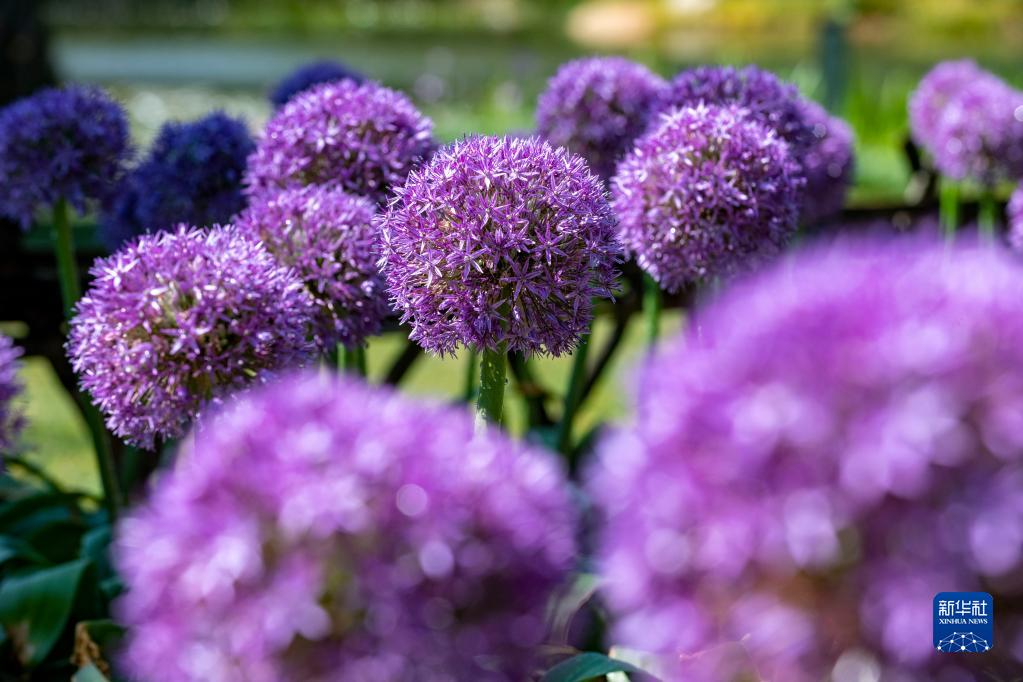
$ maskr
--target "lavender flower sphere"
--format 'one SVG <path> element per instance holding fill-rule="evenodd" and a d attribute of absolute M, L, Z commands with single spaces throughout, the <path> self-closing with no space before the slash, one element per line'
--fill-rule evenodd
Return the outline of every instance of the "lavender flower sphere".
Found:
<path fill-rule="evenodd" d="M 23 425 L 22 413 L 14 406 L 13 402 L 21 392 L 22 388 L 18 375 L 20 364 L 21 349 L 16 347 L 11 339 L 4 335 L 0 334 L 0 453 L 12 450 L 16 445 L 19 433 Z"/>
<path fill-rule="evenodd" d="M 758 67 L 751 65 L 740 68 L 725 66 L 704 66 L 682 71 L 671 82 L 661 98 L 659 111 L 666 113 L 679 108 L 694 107 L 700 104 L 723 106 L 736 106 L 748 109 L 750 117 L 774 131 L 790 145 L 793 156 L 798 159 L 814 144 L 813 122 L 807 119 L 801 98 L 795 86 L 783 82 L 775 75 Z"/>
<path fill-rule="evenodd" d="M 130 238 L 155 231 L 168 230 L 181 223 L 209 225 L 227 222 L 245 206 L 242 183 L 247 157 L 254 149 L 254 143 L 244 122 L 216 111 L 194 122 L 165 124 L 161 129 L 146 159 L 127 175 L 102 224 L 102 237 L 113 250 Z"/>
<path fill-rule="evenodd" d="M 995 651 L 980 661 L 985 666 L 1008 661 L 1018 670 L 1023 623 L 1016 594 L 1023 560 L 1023 282 L 1019 263 L 998 249 L 937 244 L 886 240 L 812 249 L 731 289 L 695 318 L 689 334 L 650 363 L 639 379 L 637 423 L 606 440 L 590 488 L 607 516 L 599 553 L 607 600 L 616 617 L 615 642 L 665 653 L 711 652 L 719 643 L 740 642 L 759 678 L 795 682 L 864 678 L 838 675 L 858 663 L 882 680 L 971 680 L 959 668 L 977 662 L 934 654 L 931 641 L 931 601 L 940 590 L 989 590 L 1001 605 Z M 677 679 L 720 682 L 739 680 L 709 653 L 689 661 Z"/>
<path fill-rule="evenodd" d="M 590 172 L 583 159 L 537 138 L 470 137 L 440 150 L 427 165 L 411 174 L 379 221 L 383 236 L 382 266 L 395 307 L 412 326 L 411 338 L 428 350 L 443 354 L 462 344 L 481 350 L 504 348 L 529 353 L 561 354 L 570 350 L 591 321 L 593 296 L 608 296 L 615 282 L 618 249 L 614 237 L 614 220 L 600 180 Z"/>
<path fill-rule="evenodd" d="M 949 103 L 958 96 L 959 92 L 972 82 L 991 78 L 990 74 L 982 70 L 971 60 L 943 61 L 930 70 L 922 79 L 910 97 L 908 108 L 909 122 L 912 136 L 917 143 L 925 147 L 932 147 L 936 141 L 938 125 Z"/>
<path fill-rule="evenodd" d="M 97 260 L 92 269 L 93 284 L 77 305 L 68 343 L 69 355 L 80 382 L 106 417 L 107 426 L 114 434 L 135 445 L 151 449 L 158 437 L 180 437 L 207 404 L 240 387 L 267 379 L 274 371 L 303 361 L 314 349 L 309 337 L 315 305 L 300 279 L 277 263 L 261 244 L 230 227 L 204 230 L 181 227 L 175 231 L 143 236 L 108 258 Z"/>
<path fill-rule="evenodd" d="M 269 96 L 271 102 L 275 108 L 281 108 L 297 95 L 316 85 L 347 79 L 361 84 L 365 79 L 362 75 L 346 66 L 335 61 L 323 60 L 309 63 L 299 67 L 287 75 L 274 87 Z"/>
<path fill-rule="evenodd" d="M 537 131 L 554 145 L 563 146 L 582 156 L 596 173 L 606 180 L 614 174 L 616 164 L 630 149 L 636 138 L 643 133 L 666 84 L 664 80 L 641 65 L 619 57 L 604 57 L 577 60 L 564 64 L 550 81 L 538 100 L 537 115 Z"/>
<path fill-rule="evenodd" d="M 369 200 L 347 194 L 339 189 L 311 186 L 254 198 L 252 204 L 237 220 L 239 230 L 261 240 L 279 262 L 294 269 L 316 301 L 317 309 L 316 321 L 317 335 L 323 348 L 331 347 L 340 342 L 352 348 L 379 331 L 383 319 L 389 312 L 386 288 L 376 264 L 379 235 L 372 223 L 377 207 Z"/>
<path fill-rule="evenodd" d="M 619 236 L 626 249 L 662 288 L 672 293 L 689 284 L 733 271 L 778 252 L 796 230 L 805 182 L 798 163 L 791 158 L 787 143 L 741 108 L 699 105 L 667 114 L 620 165 L 612 184 L 613 206 L 619 219 Z"/>
<path fill-rule="evenodd" d="M 475 434 L 471 416 L 458 409 L 420 405 L 390 392 L 324 376 L 307 375 L 260 388 L 208 423 L 176 470 L 160 481 L 147 504 L 121 525 L 115 554 L 129 590 L 117 609 L 131 631 L 124 658 L 130 672 L 151 682 L 196 680 L 321 681 L 521 682 L 534 670 L 537 646 L 544 640 L 546 603 L 574 565 L 574 515 L 563 474 L 550 455 L 515 443 L 496 430 Z"/>
<path fill-rule="evenodd" d="M 380 202 L 385 199 L 393 186 L 403 183 L 410 170 L 433 150 L 432 123 L 418 111 L 403 94 L 371 82 L 359 84 L 349 79 L 316 86 L 300 94 L 278 111 L 268 123 L 255 151 L 250 158 L 247 180 L 249 192 L 253 194 L 285 188 L 310 185 L 329 185 Z"/>
<path fill-rule="evenodd" d="M 1023 183 L 1016 188 L 1011 197 L 1007 207 L 1008 239 L 1012 248 L 1018 252 L 1023 252 Z"/>
<path fill-rule="evenodd" d="M 0 110 L 0 208 L 0 214 L 19 221 L 27 229 L 37 210 L 49 208 L 61 200 L 66 200 L 80 213 L 86 212 L 90 201 L 103 201 L 111 195 L 121 171 L 121 165 L 129 153 L 128 128 L 123 109 L 100 89 L 80 86 L 70 86 L 62 89 L 46 89 Z"/>
<path fill-rule="evenodd" d="M 849 126 L 842 120 L 829 115 L 825 109 L 815 102 L 806 100 L 801 103 L 806 121 L 811 123 L 815 142 L 802 156 L 802 167 L 807 180 L 800 220 L 806 223 L 815 223 L 832 217 L 841 211 L 844 206 L 848 188 L 852 180 L 854 170 L 853 133 Z"/>

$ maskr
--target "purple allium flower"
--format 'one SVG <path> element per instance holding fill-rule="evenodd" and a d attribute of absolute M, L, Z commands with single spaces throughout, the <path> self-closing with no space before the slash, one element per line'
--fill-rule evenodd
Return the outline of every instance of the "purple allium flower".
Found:
<path fill-rule="evenodd" d="M 609 606 L 616 618 L 614 642 L 674 654 L 708 651 L 729 641 L 741 643 L 763 679 L 808 682 L 831 679 L 837 664 L 852 666 L 856 658 L 882 680 L 974 680 L 954 671 L 975 661 L 934 655 L 930 637 L 932 599 L 939 590 L 988 590 L 1002 606 L 995 640 L 1005 643 L 981 663 L 1021 656 L 1009 643 L 1023 636 L 1017 596 L 1023 559 L 1023 275 L 1019 263 L 997 248 L 959 245 L 950 254 L 943 244 L 889 238 L 808 250 L 732 288 L 695 317 L 686 336 L 650 363 L 640 376 L 636 423 L 604 442 L 590 488 L 606 515 L 599 559 Z M 712 664 L 706 671 L 685 670 L 678 678 L 698 682 L 735 682 Z"/>
<path fill-rule="evenodd" d="M 591 320 L 593 296 L 609 296 L 615 280 L 619 250 L 614 238 L 614 220 L 602 184 L 582 158 L 538 138 L 469 137 L 439 151 L 428 164 L 413 172 L 379 220 L 383 236 L 382 266 L 395 307 L 412 326 L 410 338 L 436 353 L 453 352 L 459 343 L 486 350 L 504 346 L 509 350 L 557 355 L 571 350 Z"/>
<path fill-rule="evenodd" d="M 832 217 L 841 211 L 844 206 L 848 187 L 852 180 L 855 163 L 853 149 L 853 133 L 846 122 L 830 115 L 825 109 L 815 102 L 804 100 L 801 104 L 806 120 L 811 123 L 815 142 L 804 154 L 801 160 L 806 182 L 801 218 L 804 223 L 814 223 Z"/>
<path fill-rule="evenodd" d="M 545 91 L 538 99 L 537 116 L 537 132 L 556 146 L 563 146 L 585 158 L 596 173 L 606 180 L 613 175 L 617 164 L 647 127 L 653 111 L 667 83 L 644 66 L 620 57 L 596 57 L 573 61 L 563 65 L 549 82 Z"/>
<path fill-rule="evenodd" d="M 928 148 L 933 147 L 937 137 L 938 124 L 950 102 L 970 83 L 979 80 L 990 79 L 991 75 L 980 68 L 971 59 L 940 62 L 923 77 L 910 97 L 908 107 L 909 123 L 913 138 L 919 144 Z"/>
<path fill-rule="evenodd" d="M 573 567 L 575 514 L 559 464 L 546 453 L 512 441 L 495 429 L 476 435 L 472 418 L 464 411 L 415 403 L 394 393 L 338 378 L 308 374 L 257 389 L 205 424 L 176 470 L 161 479 L 146 505 L 121 524 L 115 554 L 128 588 L 117 609 L 131 631 L 125 653 L 126 668 L 149 682 L 239 680 L 252 682 L 311 681 L 521 682 L 530 676 L 536 662 L 536 647 L 545 640 L 545 606 Z"/>
<path fill-rule="evenodd" d="M 433 150 L 432 123 L 418 111 L 405 95 L 372 82 L 359 84 L 349 79 L 315 86 L 291 100 L 271 118 L 249 161 L 247 183 L 251 194 L 291 187 L 311 185 L 334 185 L 350 193 L 368 197 L 378 202 L 385 200 L 392 187 L 403 183 L 410 170 Z"/>
<path fill-rule="evenodd" d="M 337 188 L 310 186 L 253 198 L 252 204 L 237 220 L 238 229 L 260 240 L 279 262 L 294 269 L 316 301 L 317 307 L 316 326 L 321 345 L 328 347 L 340 342 L 352 348 L 362 343 L 366 337 L 377 333 L 389 310 L 386 288 L 376 264 L 379 234 L 372 222 L 377 207 L 367 199 L 350 195 Z"/>
<path fill-rule="evenodd" d="M 21 392 L 22 386 L 18 376 L 20 365 L 19 359 L 22 353 L 21 349 L 15 346 L 12 340 L 7 336 L 0 334 L 0 453 L 9 451 L 15 447 L 19 433 L 23 425 L 22 413 L 12 404 Z"/>
<path fill-rule="evenodd" d="M 358 72 L 340 63 L 330 60 L 321 60 L 302 65 L 287 75 L 278 82 L 269 94 L 269 99 L 275 108 L 281 108 L 299 93 L 303 92 L 316 85 L 347 79 L 361 84 L 366 79 Z"/>
<path fill-rule="evenodd" d="M 78 304 L 71 325 L 68 352 L 81 384 L 105 415 L 111 432 L 138 446 L 151 448 L 158 437 L 180 437 L 209 401 L 216 401 L 232 390 L 267 379 L 275 371 L 301 362 L 315 350 L 310 336 L 315 304 L 296 274 L 277 263 L 261 243 L 243 235 L 234 228 L 191 229 L 181 226 L 175 231 L 142 236 L 108 258 L 97 260 L 91 271 L 93 284 Z"/>
<path fill-rule="evenodd" d="M 726 107 L 732 105 L 748 109 L 750 117 L 773 130 L 790 145 L 792 155 L 798 159 L 814 144 L 813 123 L 807 120 L 797 87 L 782 81 L 775 75 L 758 67 L 752 65 L 740 68 L 725 66 L 703 66 L 683 71 L 676 76 L 662 95 L 659 111 L 668 113 L 673 109 L 693 107 L 701 103 Z"/>
<path fill-rule="evenodd" d="M 798 163 L 791 158 L 788 145 L 773 131 L 749 116 L 743 108 L 699 105 L 671 112 L 643 138 L 621 164 L 612 183 L 613 205 L 618 216 L 621 241 L 642 267 L 667 291 L 673 292 L 690 283 L 720 275 L 727 275 L 749 263 L 775 254 L 796 229 L 805 182 Z"/>
<path fill-rule="evenodd" d="M 27 228 L 37 210 L 49 208 L 63 198 L 80 213 L 86 212 L 90 201 L 104 201 L 111 195 L 121 171 L 121 165 L 129 154 L 128 125 L 122 108 L 100 89 L 80 86 L 71 86 L 59 89 L 46 89 L 0 110 L 0 204 L 0 214 L 18 220 Z"/>
<path fill-rule="evenodd" d="M 1020 184 L 1012 194 L 1006 210 L 1008 226 L 1008 240 L 1013 249 L 1019 252 L 1023 252 L 1023 184 Z"/>
<path fill-rule="evenodd" d="M 146 159 L 125 177 L 119 191 L 102 223 L 102 236 L 113 250 L 125 241 L 141 234 L 170 229 L 179 224 L 210 225 L 227 222 L 246 205 L 241 186 L 247 158 L 254 149 L 254 143 L 244 122 L 216 111 L 191 123 L 166 123 L 161 129 Z"/>

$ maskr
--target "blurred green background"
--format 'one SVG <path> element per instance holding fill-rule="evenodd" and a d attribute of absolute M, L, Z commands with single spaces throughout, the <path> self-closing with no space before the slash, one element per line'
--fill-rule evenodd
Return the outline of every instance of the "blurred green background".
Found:
<path fill-rule="evenodd" d="M 1023 51 L 1023 2 L 1018 0 L 443 0 L 57 0 L 42 5 L 42 15 L 51 33 L 51 58 L 61 79 L 99 83 L 110 88 L 127 106 L 141 150 L 165 120 L 193 118 L 217 108 L 243 117 L 258 132 L 270 111 L 265 95 L 272 83 L 300 64 L 325 57 L 339 60 L 388 85 L 406 90 L 435 122 L 439 139 L 450 140 L 469 132 L 499 133 L 532 129 L 535 98 L 562 61 L 592 53 L 619 53 L 646 63 L 666 76 L 695 63 L 756 63 L 775 71 L 849 121 L 857 134 L 857 176 L 850 202 L 859 205 L 895 205 L 902 201 L 909 173 L 902 149 L 906 133 L 906 98 L 920 76 L 938 60 L 970 56 L 1015 84 L 1023 83 L 1018 67 Z M 26 364 L 29 455 L 73 486 L 97 490 L 84 425 L 44 359 L 30 358 Z M 628 398 L 622 374 L 642 356 L 639 328 L 633 328 L 604 381 L 577 421 L 579 432 L 626 413 Z M 462 391 L 465 359 L 420 361 L 406 380 L 407 390 L 452 399 Z M 374 341 L 369 348 L 370 378 L 381 376 L 404 342 L 394 334 Z M 569 363 L 562 360 L 536 360 L 536 375 L 554 394 L 562 393 Z M 522 424 L 522 406 L 511 398 L 512 429 Z M 609 330 L 603 321 L 596 330 L 596 345 Z M 667 328 L 678 328 L 677 315 Z"/>

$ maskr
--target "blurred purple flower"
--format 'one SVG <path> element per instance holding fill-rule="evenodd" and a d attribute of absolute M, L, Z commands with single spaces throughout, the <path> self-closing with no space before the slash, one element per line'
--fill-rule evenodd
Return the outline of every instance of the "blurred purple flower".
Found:
<path fill-rule="evenodd" d="M 315 350 L 310 339 L 314 302 L 295 273 L 279 265 L 259 242 L 244 236 L 232 227 L 203 230 L 180 227 L 175 231 L 143 236 L 108 258 L 97 260 L 91 271 L 93 284 L 77 305 L 68 342 L 68 352 L 83 389 L 91 395 L 113 433 L 138 446 L 152 448 L 157 438 L 180 437 L 207 404 L 240 387 L 265 380 L 275 371 L 301 362 Z"/>
<path fill-rule="evenodd" d="M 563 64 L 538 100 L 537 113 L 537 132 L 556 146 L 563 146 L 585 158 L 595 173 L 607 180 L 613 175 L 618 162 L 631 148 L 634 141 L 644 132 L 654 109 L 667 83 L 644 66 L 620 57 L 593 57 Z"/>
<path fill-rule="evenodd" d="M 667 291 L 673 292 L 689 283 L 731 273 L 753 261 L 775 254 L 796 230 L 805 182 L 798 163 L 790 157 L 788 144 L 741 108 L 700 105 L 666 114 L 637 144 L 633 152 L 623 160 L 612 183 L 613 205 L 619 219 L 620 240 L 641 266 Z"/>
<path fill-rule="evenodd" d="M 1023 252 L 1023 182 L 1015 190 L 1011 196 L 1006 210 L 1008 226 L 1008 239 L 1011 246 L 1018 252 Z"/>
<path fill-rule="evenodd" d="M 8 452 L 16 447 L 19 433 L 23 425 L 22 413 L 13 403 L 22 391 L 22 385 L 18 377 L 20 366 L 21 349 L 15 346 L 12 339 L 0 333 L 0 453 Z"/>
<path fill-rule="evenodd" d="M 402 184 L 410 170 L 433 151 L 432 123 L 417 110 L 405 95 L 372 82 L 359 84 L 349 79 L 315 86 L 291 100 L 272 117 L 250 158 L 246 182 L 252 195 L 285 188 L 313 185 L 336 186 L 348 192 L 382 203 L 394 186 Z"/>
<path fill-rule="evenodd" d="M 325 349 L 340 343 L 353 347 L 362 344 L 366 337 L 377 333 L 389 310 L 385 285 L 377 267 L 379 234 L 372 222 L 377 207 L 367 199 L 350 195 L 339 189 L 310 186 L 254 198 L 249 208 L 238 217 L 237 225 L 239 230 L 261 241 L 280 263 L 294 269 L 316 301 L 317 308 L 316 323 L 318 340 Z"/>
<path fill-rule="evenodd" d="M 552 594 L 566 579 L 575 559 L 574 528 L 576 519 L 564 476 L 553 456 L 513 442 L 496 430 L 475 434 L 472 418 L 462 410 L 418 404 L 391 392 L 331 377 L 309 374 L 257 389 L 205 424 L 176 470 L 161 479 L 146 505 L 120 525 L 115 555 L 129 589 L 116 609 L 131 631 L 123 660 L 132 673 L 152 682 L 320 680 L 450 682 L 520 682 L 532 674 L 545 633 L 545 611 Z"/>
<path fill-rule="evenodd" d="M 276 109 L 281 108 L 297 95 L 316 85 L 348 79 L 356 83 L 361 83 L 366 80 L 360 73 L 340 63 L 330 60 L 321 60 L 302 65 L 283 77 L 274 87 L 269 95 L 269 99 Z"/>
<path fill-rule="evenodd" d="M 981 69 L 971 60 L 943 61 L 931 69 L 920 81 L 915 91 L 911 94 L 908 106 L 909 123 L 913 138 L 919 144 L 926 147 L 932 147 L 937 137 L 938 124 L 950 102 L 971 82 L 991 78 L 990 74 Z"/>
<path fill-rule="evenodd" d="M 588 168 L 582 158 L 537 138 L 470 137 L 438 151 L 429 163 L 412 173 L 380 219 L 383 236 L 382 266 L 395 307 L 412 326 L 411 338 L 428 350 L 442 354 L 454 351 L 459 344 L 487 350 L 505 344 L 508 350 L 559 355 L 572 349 L 592 318 L 592 297 L 609 295 L 614 286 L 619 249 L 614 238 L 614 221 L 601 181 Z"/>
<path fill-rule="evenodd" d="M 959 245 L 950 253 L 944 244 L 887 239 L 812 249 L 730 289 L 693 319 L 688 334 L 645 367 L 639 379 L 637 423 L 605 441 L 589 487 L 606 515 L 599 559 L 617 643 L 672 654 L 709 651 L 727 642 L 740 642 L 763 679 L 808 682 L 862 678 L 846 674 L 864 666 L 877 671 L 871 680 L 968 679 L 961 668 L 975 661 L 934 655 L 929 636 L 932 598 L 942 590 L 990 590 L 1001 605 L 999 640 L 1012 641 L 1022 634 L 1010 599 L 1023 558 L 1023 270 L 999 249 Z M 696 682 L 735 682 L 709 655 L 687 660 L 684 679 Z M 1016 655 L 1007 646 L 981 661 L 985 665 Z"/>
<path fill-rule="evenodd" d="M 853 132 L 845 121 L 829 115 L 825 109 L 815 102 L 804 100 L 801 104 L 805 119 L 811 124 L 815 142 L 802 157 L 802 167 L 807 180 L 800 220 L 810 225 L 832 217 L 841 211 L 844 206 L 848 188 L 852 181 L 855 163 L 853 151 Z"/>
<path fill-rule="evenodd" d="M 27 230 L 37 210 L 50 208 L 60 200 L 65 200 L 80 213 L 87 212 L 90 201 L 103 201 L 110 197 L 120 175 L 123 162 L 129 154 L 128 125 L 122 108 L 100 89 L 80 85 L 43 90 L 0 110 L 0 204 L 0 214 L 19 221 Z"/>
<path fill-rule="evenodd" d="M 171 229 L 178 224 L 211 225 L 227 222 L 246 205 L 241 185 L 247 158 L 255 146 L 244 122 L 220 112 L 215 112 L 195 121 L 186 123 L 174 122 L 163 125 L 146 159 L 125 177 L 101 224 L 101 234 L 110 248 L 116 250 L 123 242 L 142 234 Z"/>

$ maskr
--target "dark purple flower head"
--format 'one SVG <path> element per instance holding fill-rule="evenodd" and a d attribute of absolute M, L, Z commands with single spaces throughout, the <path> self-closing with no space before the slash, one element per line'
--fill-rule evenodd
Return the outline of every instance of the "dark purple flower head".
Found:
<path fill-rule="evenodd" d="M 801 218 L 802 222 L 810 224 L 832 217 L 841 211 L 844 206 L 848 188 L 853 178 L 855 163 L 853 148 L 853 133 L 846 122 L 830 115 L 825 109 L 815 102 L 805 100 L 800 103 L 806 119 L 811 125 L 815 141 L 804 154 L 801 160 L 806 182 Z"/>
<path fill-rule="evenodd" d="M 814 144 L 813 123 L 807 120 L 797 87 L 782 81 L 775 75 L 758 67 L 752 65 L 740 68 L 725 66 L 703 66 L 683 71 L 674 78 L 662 96 L 659 111 L 667 113 L 674 109 L 692 107 L 701 104 L 723 106 L 735 106 L 747 109 L 750 117 L 776 132 L 790 147 L 794 158 L 799 159 Z"/>
<path fill-rule="evenodd" d="M 909 100 L 908 111 L 910 128 L 915 142 L 927 148 L 932 148 L 937 137 L 938 124 L 950 102 L 971 82 L 988 79 L 991 75 L 978 67 L 971 59 L 940 62 L 922 78 Z"/>
<path fill-rule="evenodd" d="M 590 488 L 606 515 L 599 557 L 607 601 L 616 620 L 615 643 L 673 654 L 707 652 L 728 642 L 739 642 L 762 679 L 801 682 L 865 677 L 836 674 L 858 662 L 877 680 L 962 680 L 968 659 L 934 655 L 930 638 L 933 597 L 942 590 L 991 591 L 1000 607 L 996 649 L 982 664 L 1019 659 L 1023 622 L 1017 595 L 1023 556 L 1023 269 L 1001 249 L 910 241 L 885 239 L 810 249 L 730 289 L 694 319 L 687 334 L 648 365 L 639 378 L 636 423 L 605 441 Z M 707 670 L 680 672 L 677 678 L 699 682 L 736 682 L 709 656 L 700 656 Z"/>
<path fill-rule="evenodd" d="M 315 350 L 310 339 L 314 302 L 295 273 L 279 265 L 260 243 L 231 228 L 191 229 L 182 226 L 175 231 L 142 236 L 108 258 L 97 260 L 92 269 L 93 284 L 77 305 L 67 349 L 82 387 L 106 416 L 109 430 L 133 444 L 150 448 L 158 437 L 180 437 L 208 403 L 248 384 L 265 380 L 275 371 L 301 362 Z"/>
<path fill-rule="evenodd" d="M 245 680 L 252 682 L 309 681 L 521 682 L 532 674 L 545 633 L 545 611 L 556 588 L 562 585 L 573 565 L 575 514 L 562 470 L 549 454 L 512 441 L 497 430 L 476 434 L 472 418 L 464 411 L 415 403 L 392 392 L 311 373 L 257 389 L 205 424 L 173 472 L 162 478 L 147 503 L 120 525 L 115 555 L 128 589 L 117 610 L 131 630 L 123 659 L 129 671 L 150 682 Z"/>
<path fill-rule="evenodd" d="M 619 160 L 630 150 L 633 143 L 645 130 L 666 84 L 664 80 L 643 66 L 620 57 L 594 57 L 570 62 L 563 65 L 549 82 L 545 91 L 539 98 L 537 110 L 537 132 L 556 146 L 563 146 L 587 160 L 593 170 L 605 180 L 611 177 Z"/>
<path fill-rule="evenodd" d="M 354 348 L 379 330 L 383 319 L 389 312 L 386 287 L 377 267 L 379 233 L 372 223 L 377 207 L 367 199 L 347 194 L 341 189 L 309 186 L 253 198 L 252 205 L 238 217 L 237 229 L 260 240 L 280 263 L 293 268 L 317 303 L 316 328 L 321 345 L 326 348 L 341 343 Z"/>
<path fill-rule="evenodd" d="M 22 353 L 21 349 L 15 346 L 12 340 L 7 336 L 0 334 L 0 453 L 7 452 L 16 447 L 17 439 L 23 425 L 22 412 L 13 404 L 23 388 L 18 376 L 20 365 L 19 359 Z"/>
<path fill-rule="evenodd" d="M 269 98 L 274 107 L 278 109 L 282 107 L 297 95 L 316 85 L 348 79 L 360 84 L 366 79 L 358 72 L 340 63 L 330 60 L 321 60 L 302 65 L 284 77 L 277 83 L 269 94 Z"/>
<path fill-rule="evenodd" d="M 791 158 L 788 145 L 772 130 L 763 125 L 741 108 L 699 105 L 665 115 L 621 164 L 612 184 L 613 205 L 619 219 L 619 236 L 626 249 L 665 290 L 673 292 L 691 283 L 731 272 L 776 253 L 796 230 L 805 182 L 798 163 Z"/>
<path fill-rule="evenodd" d="M 372 82 L 359 84 L 349 79 L 315 86 L 296 97 L 278 111 L 268 123 L 254 153 L 250 158 L 247 178 L 248 190 L 252 195 L 284 188 L 311 185 L 336 186 L 348 192 L 382 202 L 394 186 L 402 184 L 411 169 L 433 150 L 432 123 L 418 111 L 405 95 Z"/>
<path fill-rule="evenodd" d="M 37 210 L 50 208 L 61 199 L 66 200 L 80 213 L 86 212 L 90 201 L 103 201 L 110 197 L 121 172 L 121 166 L 130 152 L 127 122 L 122 108 L 100 89 L 81 86 L 69 86 L 61 89 L 46 89 L 0 110 L 0 205 L 0 214 L 18 220 L 27 228 Z"/>
<path fill-rule="evenodd" d="M 582 158 L 537 138 L 470 137 L 440 150 L 429 163 L 412 173 L 380 219 L 384 249 L 381 263 L 395 307 L 412 326 L 411 338 L 432 352 L 451 353 L 460 344 L 486 350 L 501 347 L 531 353 L 561 354 L 572 349 L 592 318 L 592 297 L 609 295 L 615 281 L 618 248 L 614 238 L 614 220 L 600 179 L 593 175 Z"/>
<path fill-rule="evenodd" d="M 166 123 L 161 129 L 147 157 L 125 177 L 102 223 L 102 235 L 110 248 L 115 249 L 130 238 L 155 231 L 168 230 L 179 224 L 209 225 L 227 222 L 246 205 L 241 186 L 247 159 L 255 144 L 244 122 L 216 111 L 191 123 Z"/>
<path fill-rule="evenodd" d="M 1013 249 L 1019 252 L 1023 253 L 1023 184 L 1020 184 L 1013 193 L 1007 207 L 1008 240 Z"/>

